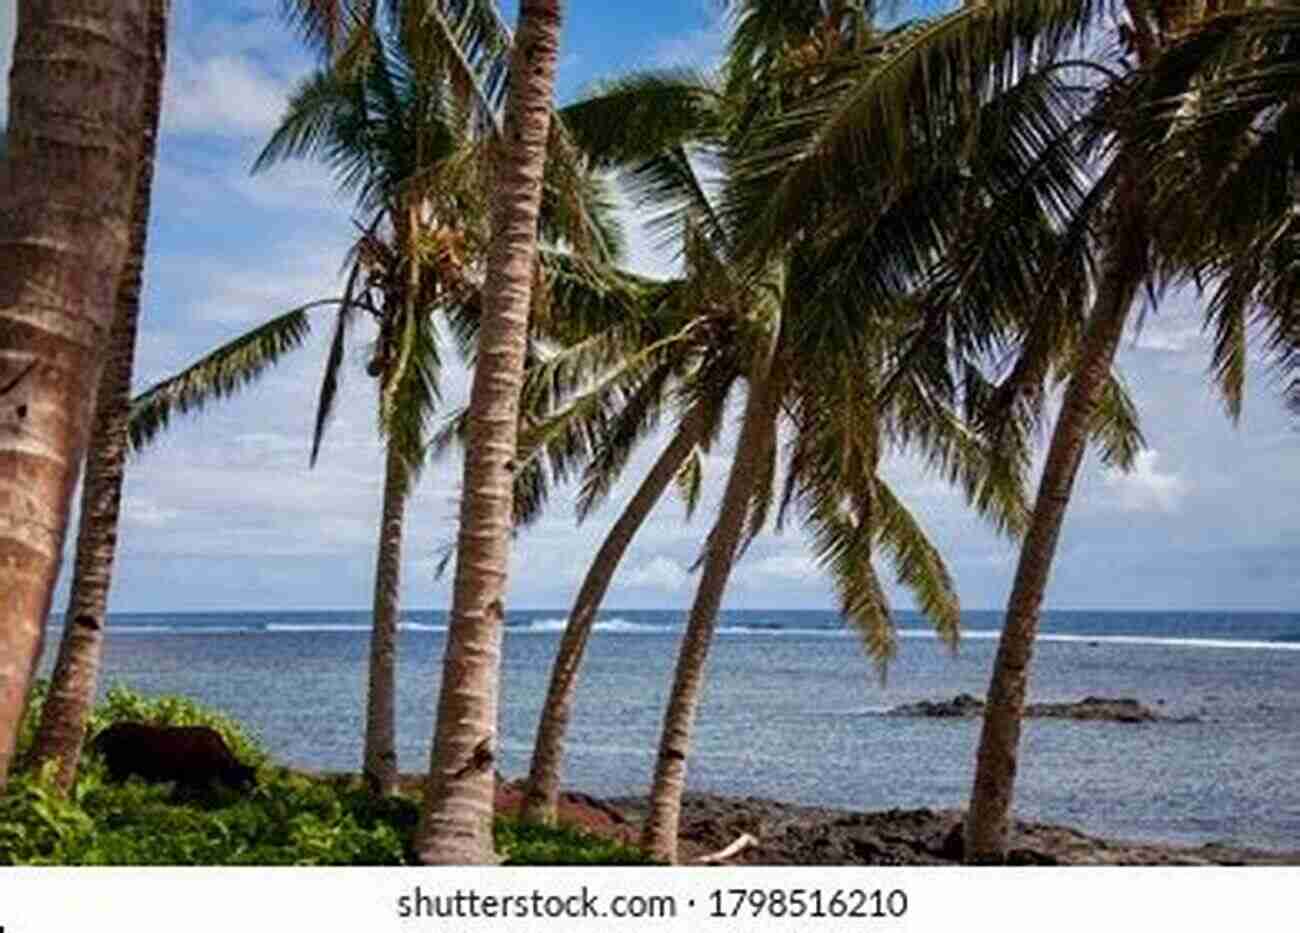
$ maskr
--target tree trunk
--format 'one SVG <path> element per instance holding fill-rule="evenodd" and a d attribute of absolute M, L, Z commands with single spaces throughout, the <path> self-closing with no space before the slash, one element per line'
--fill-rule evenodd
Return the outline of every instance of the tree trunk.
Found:
<path fill-rule="evenodd" d="M 406 464 L 391 438 L 387 451 L 382 513 L 376 570 L 370 650 L 367 713 L 363 773 L 372 794 L 379 796 L 394 793 L 397 787 L 398 765 L 396 749 L 396 664 L 404 519 L 407 493 Z"/>
<path fill-rule="evenodd" d="M 1070 496 L 1087 443 L 1092 417 L 1111 369 L 1142 274 L 1141 237 L 1131 235 L 1117 240 L 1103 262 L 1103 273 L 1084 340 L 1079 366 L 1070 380 L 1051 441 L 1029 527 L 1024 540 L 992 675 L 977 756 L 977 766 L 965 833 L 965 862 L 973 864 L 999 864 L 1005 861 L 1021 724 L 1026 697 L 1028 676 L 1044 596 Z"/>
<path fill-rule="evenodd" d="M 115 300 L 129 246 L 144 110 L 144 81 L 149 52 L 149 0 L 20 0 L 11 80 L 8 155 L 0 166 L 0 353 L 0 594 L 0 790 L 6 781 L 57 578 L 75 483 L 86 449 L 95 396 L 117 307 Z"/>
<path fill-rule="evenodd" d="M 498 146 L 491 240 L 483 298 L 484 308 L 469 409 L 469 435 L 465 458 L 452 611 L 439 697 L 429 776 L 414 848 L 425 864 L 475 864 L 493 862 L 492 826 L 501 644 L 510 542 L 519 399 L 522 383 L 545 156 L 562 17 L 560 0 L 521 0 L 518 30 L 512 55 L 503 137 Z"/>
<path fill-rule="evenodd" d="M 756 358 L 736 451 L 715 525 L 706 543 L 700 581 L 684 635 L 664 721 L 650 798 L 650 812 L 642 833 L 642 845 L 652 857 L 675 864 L 680 813 L 692 727 L 702 688 L 705 665 L 715 629 L 717 615 L 744 528 L 753 488 L 763 457 L 772 441 L 778 402 L 772 369 L 781 326 L 777 321 L 762 352 Z"/>
<path fill-rule="evenodd" d="M 565 736 L 571 718 L 577 676 L 596 617 L 608 588 L 631 541 L 691 453 L 702 435 L 703 419 L 689 414 L 686 421 L 660 456 L 608 534 L 593 561 L 574 602 L 557 654 L 540 720 L 525 796 L 523 819 L 540 823 L 555 823 L 557 814 Z"/>
<path fill-rule="evenodd" d="M 109 355 L 99 385 L 84 484 L 74 573 L 62 640 L 32 751 L 33 768 L 57 759 L 56 786 L 66 794 L 76 779 L 88 717 L 97 687 L 118 534 L 119 515 L 126 460 L 133 371 L 165 64 L 169 0 L 150 0 L 149 51 L 141 161 L 131 222 L 130 246 L 117 295 L 117 314 L 111 333 Z"/>

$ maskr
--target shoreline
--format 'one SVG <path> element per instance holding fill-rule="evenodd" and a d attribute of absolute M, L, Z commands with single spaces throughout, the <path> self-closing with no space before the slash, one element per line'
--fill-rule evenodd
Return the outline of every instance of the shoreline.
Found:
<path fill-rule="evenodd" d="M 724 863 L 734 865 L 838 865 L 937 866 L 961 864 L 961 829 L 964 810 L 927 808 L 869 811 L 801 805 L 763 798 L 688 792 L 684 797 L 679 838 L 681 865 L 687 865 L 724 850 L 747 834 L 757 841 Z M 1070 826 L 1016 819 L 1007 864 L 1027 866 L 1300 866 L 1300 850 L 1273 850 L 1208 843 L 1198 846 L 1092 836 Z M 602 837 L 636 846 L 641 822 L 649 806 L 643 796 L 603 798 L 567 790 L 560 799 L 560 822 Z M 516 814 L 523 800 L 522 779 L 498 781 L 496 807 L 498 814 Z M 403 794 L 420 793 L 423 775 L 403 774 L 400 783 Z"/>

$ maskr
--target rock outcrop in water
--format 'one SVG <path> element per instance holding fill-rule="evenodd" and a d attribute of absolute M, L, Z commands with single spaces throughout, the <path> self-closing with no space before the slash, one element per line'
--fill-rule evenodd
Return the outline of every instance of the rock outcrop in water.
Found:
<path fill-rule="evenodd" d="M 1126 723 L 1139 723 L 1161 721 L 1191 722 L 1197 721 L 1195 717 L 1174 718 L 1161 715 L 1132 698 L 1107 698 L 1090 696 L 1076 702 L 1060 703 L 1033 703 L 1026 705 L 1025 716 L 1036 718 L 1063 718 L 1087 721 L 1102 721 Z M 960 694 L 949 701 L 922 701 L 893 708 L 886 714 L 892 716 L 912 716 L 932 718 L 960 718 L 981 716 L 984 710 L 984 701 L 969 694 Z"/>

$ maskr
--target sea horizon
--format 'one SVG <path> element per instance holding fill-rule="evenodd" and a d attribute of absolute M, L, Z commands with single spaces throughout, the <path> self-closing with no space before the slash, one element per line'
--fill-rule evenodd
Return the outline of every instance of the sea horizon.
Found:
<path fill-rule="evenodd" d="M 128 615 L 203 615 L 223 613 L 236 614 L 293 613 L 345 613 L 372 612 L 371 606 L 335 607 L 307 607 L 290 608 L 272 607 L 149 609 L 115 609 L 108 612 L 109 617 Z M 1194 608 L 1054 607 L 1042 609 L 1042 613 L 1157 614 L 1300 615 L 1300 609 L 1232 608 Z M 834 606 L 803 608 L 773 606 L 725 608 L 721 612 L 763 612 L 840 613 Z M 688 612 L 689 605 L 669 607 L 628 607 L 622 606 L 602 607 L 602 612 L 657 611 L 674 612 Z M 506 611 L 525 613 L 547 612 L 568 613 L 570 606 L 523 606 Z M 1005 607 L 962 607 L 961 613 L 1006 613 Z M 423 606 L 403 606 L 401 612 L 450 612 L 446 609 Z M 909 607 L 892 610 L 896 613 L 922 614 L 921 610 Z M 66 614 L 68 606 L 50 609 L 50 617 Z"/>

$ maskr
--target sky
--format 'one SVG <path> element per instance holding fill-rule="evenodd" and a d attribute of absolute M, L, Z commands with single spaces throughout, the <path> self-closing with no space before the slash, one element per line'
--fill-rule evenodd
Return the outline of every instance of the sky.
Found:
<path fill-rule="evenodd" d="M 315 469 L 308 468 L 309 437 L 330 321 L 322 319 L 310 344 L 245 395 L 175 424 L 164 440 L 129 463 L 112 610 L 119 611 L 290 610 L 366 607 L 370 603 L 382 477 L 372 382 L 364 375 L 365 348 L 359 345 L 348 363 L 343 399 Z M 142 389 L 261 321 L 309 300 L 338 293 L 339 268 L 354 229 L 347 200 L 336 196 L 332 179 L 313 163 L 292 163 L 253 178 L 248 168 L 283 111 L 287 95 L 313 64 L 278 17 L 279 0 L 173 0 L 164 112 L 153 203 L 137 370 Z M 1148 445 L 1131 474 L 1116 474 L 1088 456 L 1067 520 L 1046 603 L 1050 609 L 1300 610 L 1300 426 L 1283 411 L 1274 378 L 1258 357 L 1252 369 L 1245 414 L 1234 428 L 1206 383 L 1208 345 L 1194 295 L 1169 299 L 1125 343 L 1119 364 L 1141 411 Z M 661 0 L 649 5 L 569 0 L 557 92 L 567 101 L 595 82 L 637 68 L 717 62 L 728 28 L 712 0 Z M 547 517 L 518 537 L 511 565 L 510 608 L 566 608 L 602 537 L 665 439 L 647 444 L 605 506 L 575 528 L 570 490 L 556 496 Z M 707 460 L 705 501 L 690 524 L 678 500 L 665 499 L 632 545 L 606 602 L 609 608 L 688 608 L 696 581 L 691 572 L 723 484 L 735 423 L 724 442 Z M 1001 609 L 1010 587 L 1017 550 L 971 517 L 957 496 L 913 461 L 895 458 L 886 473 L 946 557 L 966 609 Z M 834 596 L 797 525 L 761 537 L 735 570 L 725 608 L 833 609 Z M 402 598 L 407 607 L 446 609 L 450 582 L 433 576 L 441 551 L 455 537 L 461 466 L 458 457 L 427 468 L 409 511 Z M 629 203 L 630 265 L 647 274 L 668 274 L 675 258 L 653 248 Z M 15 12 L 13 0 L 0 0 L 0 122 L 5 117 Z M 445 388 L 448 410 L 463 403 L 468 390 L 454 374 Z M 890 588 L 897 607 L 911 607 L 905 592 Z M 64 575 L 71 573 L 71 534 Z M 515 3 L 502 5 L 513 22 Z"/>

